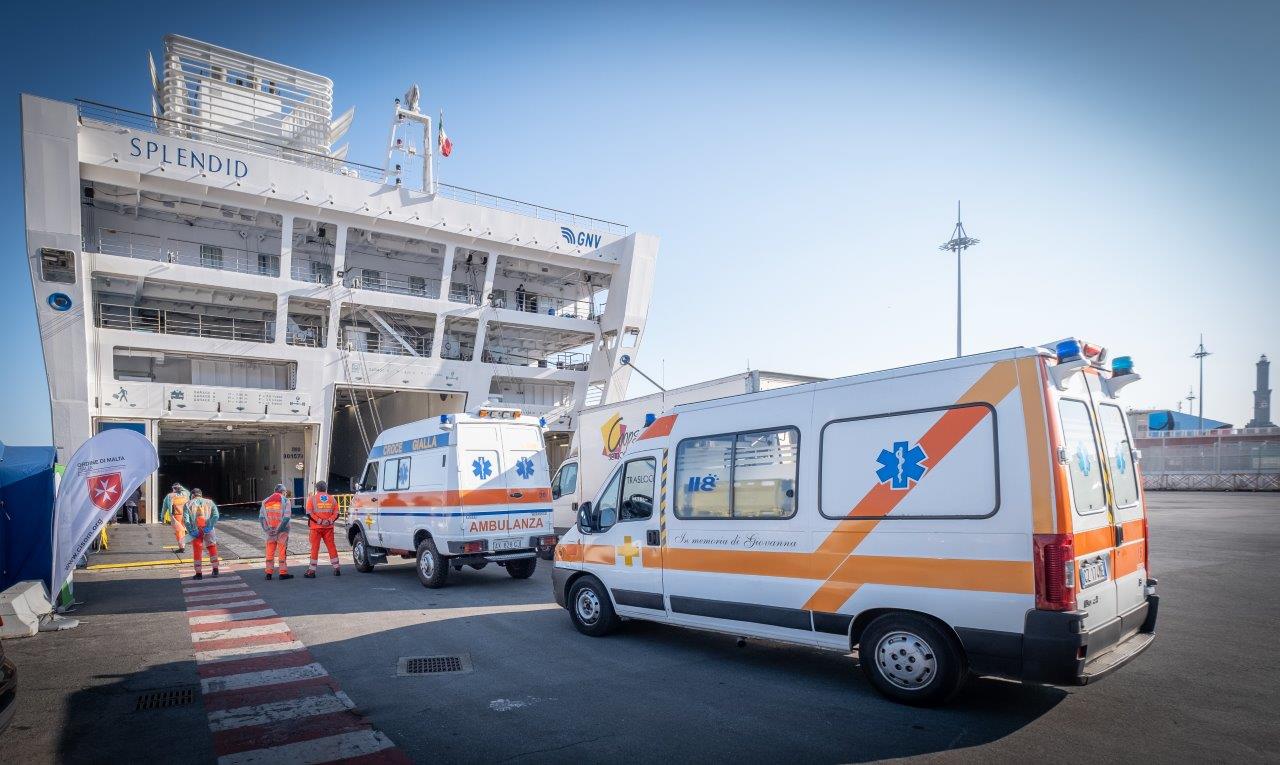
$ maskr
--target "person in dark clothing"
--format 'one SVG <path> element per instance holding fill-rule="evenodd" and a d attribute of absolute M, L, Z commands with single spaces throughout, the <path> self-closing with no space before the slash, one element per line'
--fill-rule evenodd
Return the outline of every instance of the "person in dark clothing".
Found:
<path fill-rule="evenodd" d="M 139 507 L 142 490 L 140 486 L 126 501 L 124 505 L 125 517 L 123 522 L 131 524 L 139 524 Z"/>

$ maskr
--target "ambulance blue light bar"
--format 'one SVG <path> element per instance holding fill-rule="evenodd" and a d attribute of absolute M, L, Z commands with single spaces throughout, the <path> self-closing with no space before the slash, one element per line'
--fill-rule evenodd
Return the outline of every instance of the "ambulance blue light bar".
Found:
<path fill-rule="evenodd" d="M 1062 363 L 1079 360 L 1082 355 L 1082 347 L 1079 341 L 1075 340 L 1065 340 L 1058 343 L 1056 349 L 1056 353 L 1059 363 Z"/>
<path fill-rule="evenodd" d="M 1113 359 L 1112 366 L 1112 370 L 1113 376 L 1120 376 L 1129 375 L 1134 373 L 1134 364 L 1131 356 L 1118 356 Z"/>

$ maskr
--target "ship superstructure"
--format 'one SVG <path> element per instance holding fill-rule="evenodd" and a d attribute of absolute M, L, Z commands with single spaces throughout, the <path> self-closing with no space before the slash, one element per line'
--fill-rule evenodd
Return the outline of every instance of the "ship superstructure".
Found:
<path fill-rule="evenodd" d="M 438 183 L 430 118 L 419 112 L 417 86 L 395 104 L 384 167 L 351 163 L 337 143 L 353 119 L 351 111 L 335 117 L 328 78 L 186 38 L 169 35 L 160 66 L 152 65 L 153 107 L 150 115 L 86 101 L 60 102 L 25 94 L 21 98 L 27 246 L 52 401 L 54 442 L 61 460 L 101 428 L 130 427 L 148 435 L 161 454 L 160 477 L 146 488 L 147 508 L 156 508 L 157 489 L 175 480 L 202 486 L 226 504 L 257 499 L 279 482 L 298 492 L 321 477 L 341 488 L 360 474 L 369 445 L 381 428 L 497 401 L 545 418 L 553 462 L 567 446 L 577 408 L 623 398 L 630 373 L 619 357 L 640 353 L 655 267 L 657 239 L 617 224 Z"/>

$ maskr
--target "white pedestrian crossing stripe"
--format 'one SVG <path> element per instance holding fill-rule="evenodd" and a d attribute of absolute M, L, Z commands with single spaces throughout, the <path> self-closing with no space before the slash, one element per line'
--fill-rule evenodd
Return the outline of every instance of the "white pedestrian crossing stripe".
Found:
<path fill-rule="evenodd" d="M 325 690 L 323 695 L 311 696 L 225 710 L 218 710 L 208 713 L 210 730 L 216 732 L 255 725 L 260 725 L 301 718 L 344 711 L 355 706 L 342 691 L 334 692 Z"/>

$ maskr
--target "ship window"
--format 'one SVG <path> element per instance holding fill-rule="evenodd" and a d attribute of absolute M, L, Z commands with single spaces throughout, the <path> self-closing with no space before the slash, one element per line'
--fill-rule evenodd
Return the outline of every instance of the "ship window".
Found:
<path fill-rule="evenodd" d="M 71 284 L 75 283 L 75 266 L 74 255 L 71 251 L 47 248 L 42 248 L 40 252 L 41 258 L 41 279 L 46 282 Z"/>
<path fill-rule="evenodd" d="M 223 252 L 221 247 L 209 245 L 200 245 L 200 262 L 201 266 L 209 268 L 222 268 L 223 264 Z"/>

